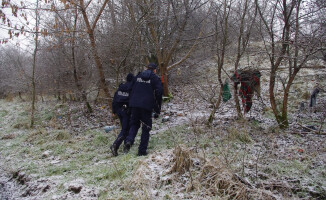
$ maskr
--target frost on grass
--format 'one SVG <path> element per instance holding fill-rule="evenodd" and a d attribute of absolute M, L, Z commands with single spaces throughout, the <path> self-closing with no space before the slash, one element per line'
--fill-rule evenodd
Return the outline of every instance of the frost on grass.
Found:
<path fill-rule="evenodd" d="M 232 172 L 218 160 L 211 160 L 205 159 L 194 152 L 193 149 L 186 148 L 185 146 L 178 146 L 173 150 L 166 151 L 154 154 L 147 159 L 140 162 L 132 178 L 128 184 L 132 186 L 134 195 L 142 199 L 165 199 L 163 198 L 180 199 L 216 198 L 231 199 L 277 199 L 269 190 L 255 189 Z"/>
<path fill-rule="evenodd" d="M 0 187 L 1 199 L 12 198 L 17 199 L 187 199 L 326 199 L 325 167 L 326 163 L 326 141 L 324 121 L 326 100 L 324 92 L 320 93 L 317 100 L 318 104 L 314 110 L 307 108 L 309 94 L 315 82 L 309 79 L 318 80 L 323 86 L 326 79 L 317 78 L 326 73 L 320 69 L 317 75 L 303 70 L 290 93 L 289 116 L 290 128 L 284 131 L 279 129 L 269 106 L 267 75 L 262 75 L 261 98 L 254 97 L 252 110 L 246 115 L 244 120 L 238 120 L 233 101 L 223 102 L 215 114 L 215 119 L 209 128 L 204 124 L 211 111 L 212 102 L 207 101 L 212 97 L 215 101 L 217 97 L 208 92 L 216 92 L 218 83 L 210 83 L 198 76 L 192 83 L 183 82 L 171 85 L 174 97 L 171 101 L 163 105 L 161 117 L 154 121 L 149 147 L 149 157 L 135 157 L 139 140 L 137 138 L 134 146 L 128 154 L 123 154 L 121 147 L 118 157 L 111 157 L 109 147 L 116 137 L 120 129 L 105 134 L 102 126 L 114 125 L 108 109 L 99 104 L 93 105 L 94 113 L 87 113 L 80 102 L 61 103 L 56 101 L 37 102 L 36 129 L 28 128 L 30 113 L 30 103 L 17 101 L 9 102 L 0 99 Z M 168 116 L 170 121 L 162 121 L 163 116 Z M 305 106 L 302 110 L 299 106 L 303 101 Z M 281 92 L 279 87 L 276 91 Z"/>

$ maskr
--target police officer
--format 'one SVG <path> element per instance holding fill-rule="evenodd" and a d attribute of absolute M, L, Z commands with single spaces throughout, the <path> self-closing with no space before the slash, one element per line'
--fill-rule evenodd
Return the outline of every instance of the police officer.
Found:
<path fill-rule="evenodd" d="M 132 82 L 134 77 L 133 74 L 129 73 L 126 78 L 127 83 L 121 84 L 120 84 L 118 89 L 115 93 L 112 104 L 113 114 L 117 114 L 118 118 L 119 117 L 122 128 L 120 133 L 110 148 L 113 155 L 113 156 L 117 156 L 119 147 L 123 141 L 127 137 L 129 130 L 130 113 L 129 108 L 129 97 L 132 86 Z"/>
<path fill-rule="evenodd" d="M 141 72 L 135 77 L 132 89 L 130 98 L 129 105 L 131 109 L 130 130 L 128 135 L 126 139 L 124 151 L 128 152 L 131 146 L 134 142 L 134 141 L 141 124 L 142 126 L 142 132 L 140 144 L 138 150 L 138 156 L 147 155 L 147 149 L 150 135 L 149 134 L 152 127 L 152 113 L 154 110 L 154 118 L 157 118 L 160 113 L 161 108 L 163 88 L 160 79 L 156 74 L 157 64 L 150 63 L 145 71 Z"/>

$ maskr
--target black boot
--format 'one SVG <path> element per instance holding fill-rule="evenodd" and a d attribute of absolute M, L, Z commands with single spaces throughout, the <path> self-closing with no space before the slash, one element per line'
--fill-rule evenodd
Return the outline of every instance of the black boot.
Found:
<path fill-rule="evenodd" d="M 131 147 L 131 143 L 127 142 L 124 146 L 124 153 L 128 153 Z"/>
<path fill-rule="evenodd" d="M 114 157 L 115 155 L 115 157 L 118 156 L 118 151 L 117 153 L 118 150 L 116 144 L 114 144 L 110 146 L 111 151 Z"/>

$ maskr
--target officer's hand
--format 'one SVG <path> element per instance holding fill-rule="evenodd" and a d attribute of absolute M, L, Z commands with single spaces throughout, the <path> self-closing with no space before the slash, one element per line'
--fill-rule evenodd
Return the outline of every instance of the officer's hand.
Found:
<path fill-rule="evenodd" d="M 157 119 L 159 116 L 159 114 L 155 113 L 154 115 L 154 119 Z"/>

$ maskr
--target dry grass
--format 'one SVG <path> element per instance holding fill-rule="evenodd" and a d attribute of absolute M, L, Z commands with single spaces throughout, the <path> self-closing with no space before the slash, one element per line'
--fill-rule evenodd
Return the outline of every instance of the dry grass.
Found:
<path fill-rule="evenodd" d="M 7 140 L 16 138 L 16 135 L 14 134 L 7 134 L 1 137 L 2 140 Z"/>
<path fill-rule="evenodd" d="M 155 179 L 153 179 L 153 175 L 147 163 L 143 161 L 139 162 L 137 170 L 135 172 L 131 181 L 125 185 L 125 189 L 132 191 L 134 191 L 134 195 L 139 199 L 152 199 L 150 190 L 151 188 L 155 188 Z"/>
<path fill-rule="evenodd" d="M 5 101 L 8 102 L 13 102 L 14 99 L 14 95 L 13 94 L 9 94 L 5 97 Z"/>
<path fill-rule="evenodd" d="M 130 182 L 127 183 L 128 187 L 125 187 L 132 191 L 135 197 L 141 199 L 165 199 L 167 193 L 169 198 L 176 199 L 195 199 L 198 197 L 225 199 L 239 199 L 243 200 L 252 199 L 276 199 L 271 192 L 266 190 L 254 188 L 249 184 L 240 179 L 225 165 L 219 159 L 208 160 L 204 159 L 187 147 L 177 145 L 172 153 L 172 151 L 166 152 L 163 157 L 162 153 L 154 154 L 148 159 L 140 161 Z M 166 192 L 162 194 L 158 192 L 159 190 Z M 186 196 L 176 196 L 181 193 Z M 199 160 L 198 164 L 194 160 Z"/>
<path fill-rule="evenodd" d="M 224 166 L 217 162 L 210 162 L 203 166 L 199 175 L 198 180 L 201 186 L 204 190 L 207 196 L 222 196 L 228 199 L 248 199 L 248 189 L 245 185 L 235 178 L 231 172 Z"/>
<path fill-rule="evenodd" d="M 191 151 L 185 147 L 177 146 L 174 151 L 174 161 L 173 159 L 174 164 L 170 171 L 171 173 L 176 172 L 177 172 L 180 174 L 182 174 L 190 170 L 190 166 L 194 165 L 191 159 Z"/>

